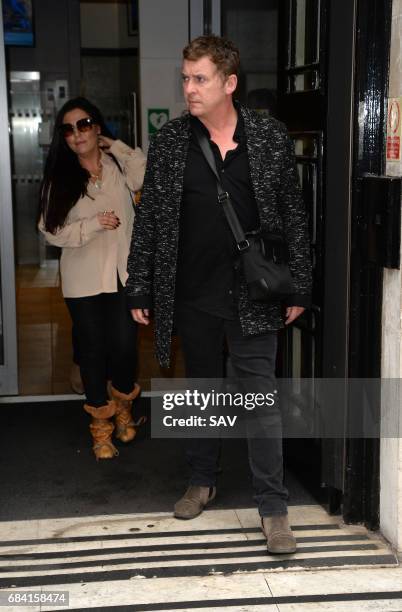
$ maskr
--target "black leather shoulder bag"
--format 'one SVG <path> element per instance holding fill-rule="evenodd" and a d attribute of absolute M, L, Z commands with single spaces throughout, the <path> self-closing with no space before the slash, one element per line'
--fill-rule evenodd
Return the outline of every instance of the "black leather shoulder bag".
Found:
<path fill-rule="evenodd" d="M 231 202 L 229 193 L 223 187 L 216 165 L 215 158 L 207 137 L 200 129 L 195 128 L 198 141 L 202 151 L 208 163 L 216 178 L 219 204 L 221 205 L 236 242 L 238 248 L 247 285 L 249 296 L 252 301 L 263 302 L 279 301 L 294 293 L 293 281 L 287 261 L 285 244 L 282 237 L 274 234 L 264 235 L 258 230 L 245 234 Z"/>

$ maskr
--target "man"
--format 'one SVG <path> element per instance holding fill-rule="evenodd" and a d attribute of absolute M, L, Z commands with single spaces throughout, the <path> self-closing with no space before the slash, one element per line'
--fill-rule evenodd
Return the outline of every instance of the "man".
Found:
<path fill-rule="evenodd" d="M 156 355 L 163 366 L 169 366 L 171 336 L 174 322 L 180 336 L 188 378 L 219 378 L 223 376 L 223 340 L 226 339 L 233 369 L 238 377 L 270 382 L 274 376 L 278 328 L 295 320 L 310 303 L 311 273 L 306 215 L 301 199 L 292 148 L 284 126 L 274 119 L 244 108 L 233 101 L 239 67 L 239 52 L 231 41 L 215 36 L 202 36 L 191 42 L 183 51 L 183 90 L 189 113 L 166 124 L 153 138 L 150 145 L 142 199 L 138 209 L 128 265 L 127 293 L 133 317 L 138 323 L 148 325 L 150 308 L 155 312 Z M 244 231 L 251 231 L 261 226 L 262 230 L 284 234 L 289 252 L 289 262 L 296 293 L 283 305 L 254 303 L 249 299 L 245 282 L 238 268 L 235 242 L 217 197 L 216 180 L 199 146 L 196 134 L 197 129 L 202 129 L 209 139 L 224 188 L 228 191 Z M 273 553 L 289 553 L 296 551 L 296 543 L 287 519 L 287 492 L 283 484 L 282 440 L 273 438 L 263 440 L 254 438 L 247 440 L 255 494 L 269 551 Z M 191 469 L 189 488 L 175 506 L 175 517 L 190 519 L 198 515 L 215 495 L 220 441 L 214 439 L 190 440 L 187 449 L 187 459 Z"/>

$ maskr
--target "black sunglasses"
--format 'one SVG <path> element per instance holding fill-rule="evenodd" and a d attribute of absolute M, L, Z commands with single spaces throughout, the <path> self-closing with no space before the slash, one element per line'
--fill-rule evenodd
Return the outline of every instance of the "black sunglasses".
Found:
<path fill-rule="evenodd" d="M 94 120 L 90 117 L 86 117 L 81 119 L 77 121 L 75 125 L 70 123 L 61 124 L 59 129 L 61 133 L 65 138 L 73 135 L 76 128 L 80 133 L 88 132 L 95 124 Z"/>

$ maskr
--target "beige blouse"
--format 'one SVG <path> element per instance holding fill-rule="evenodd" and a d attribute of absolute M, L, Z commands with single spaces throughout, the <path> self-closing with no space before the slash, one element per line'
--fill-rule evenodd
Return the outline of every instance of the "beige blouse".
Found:
<path fill-rule="evenodd" d="M 39 229 L 45 236 L 48 243 L 62 248 L 60 267 L 63 297 L 82 297 L 117 291 L 117 274 L 124 287 L 127 279 L 127 262 L 134 220 L 134 209 L 129 189 L 134 192 L 142 187 L 145 170 L 146 158 L 140 148 L 132 149 L 117 139 L 109 150 L 118 160 L 123 173 L 119 169 L 114 160 L 102 151 L 101 162 L 103 167 L 101 187 L 97 188 L 92 182 L 88 182 L 88 195 L 80 198 L 68 214 L 65 225 L 54 234 L 45 231 L 42 218 L 39 223 Z M 115 212 L 121 223 L 117 229 L 111 230 L 103 229 L 98 220 L 97 214 L 106 210 Z"/>

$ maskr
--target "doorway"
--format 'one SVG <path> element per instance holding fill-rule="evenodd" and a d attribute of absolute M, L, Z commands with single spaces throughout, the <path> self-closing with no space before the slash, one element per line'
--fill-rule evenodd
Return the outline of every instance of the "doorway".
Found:
<path fill-rule="evenodd" d="M 359 178 L 366 172 L 380 174 L 384 171 L 383 150 L 392 2 L 385 0 L 285 0 L 280 2 L 221 0 L 220 33 L 234 40 L 240 49 L 243 67 L 239 96 L 242 102 L 269 112 L 285 123 L 294 142 L 300 181 L 310 220 L 310 239 L 314 276 L 312 308 L 282 334 L 278 363 L 278 375 L 287 378 L 338 378 L 378 376 L 381 326 L 381 271 L 367 262 L 361 241 Z M 378 525 L 378 440 L 351 440 L 346 431 L 343 438 L 286 440 L 286 455 L 291 465 L 306 484 L 322 490 L 330 512 L 342 512 L 346 520 L 361 521 L 374 528 Z M 352 409 L 345 394 L 337 408 L 347 420 L 348 411 Z M 212 19 L 203 31 L 217 32 Z M 370 456 L 370 469 L 364 466 Z"/>
<path fill-rule="evenodd" d="M 365 326 L 356 315 L 361 287 L 369 289 L 374 278 L 377 289 L 381 281 L 375 271 L 362 268 L 356 236 L 359 216 L 355 178 L 367 171 L 381 174 L 381 161 L 376 164 L 370 146 L 381 147 L 382 111 L 385 95 L 385 77 L 377 90 L 367 76 L 374 59 L 365 52 L 377 41 L 383 39 L 384 51 L 378 62 L 376 74 L 386 74 L 388 29 L 391 2 L 381 0 L 319 0 L 249 0 L 246 5 L 240 0 L 206 1 L 202 3 L 191 1 L 190 27 L 200 26 L 192 35 L 212 32 L 227 35 L 239 46 L 243 62 L 243 72 L 239 89 L 239 100 L 261 111 L 268 111 L 286 123 L 294 142 L 301 183 L 310 216 L 310 233 L 314 275 L 313 308 L 283 335 L 278 368 L 284 377 L 348 377 L 361 356 L 371 350 L 368 342 L 362 342 L 362 335 L 368 331 L 369 311 L 365 313 Z M 288 443 L 288 455 L 298 466 L 302 455 L 307 461 L 303 474 L 313 465 L 315 488 L 325 484 L 330 510 L 338 510 L 345 497 L 353 504 L 351 493 L 363 472 L 360 466 L 369 449 L 341 439 L 334 442 L 327 440 L 312 440 Z M 2 333 L 6 328 L 7 310 L 2 292 L 0 339 L 5 357 L 16 367 L 16 350 L 12 361 L 12 346 Z M 361 132 L 360 120 L 377 124 L 375 140 Z M 3 286 L 10 268 L 9 243 L 1 262 Z M 57 314 L 62 310 L 51 285 L 44 288 L 52 296 L 50 310 Z M 70 346 L 68 325 L 57 319 L 53 328 L 62 331 L 65 344 Z M 27 172 L 26 188 L 35 184 L 36 170 Z M 2 250 L 11 237 L 1 228 L 0 245 Z M 152 340 L 148 337 L 145 341 L 147 358 L 152 352 Z M 356 522 L 362 515 L 359 506 L 350 518 Z M 45 283 L 55 283 L 51 265 Z M 30 325 L 34 320 L 28 309 L 25 321 Z M 371 487 L 372 499 L 376 497 L 377 480 Z M 381 91 L 381 97 L 370 96 L 369 87 L 374 91 Z M 24 275 L 20 283 L 31 283 L 33 278 Z M 369 113 L 361 114 L 370 99 Z M 47 97 L 52 86 L 42 90 Z M 23 120 L 35 119 L 32 113 Z M 376 312 L 382 299 L 378 296 Z M 56 337 L 52 327 L 50 338 Z M 378 335 L 378 325 L 372 335 Z"/>
<path fill-rule="evenodd" d="M 39 71 L 12 71 L 8 72 L 10 138 L 12 159 L 13 213 L 15 240 L 15 265 L 18 361 L 18 393 L 22 396 L 47 396 L 71 394 L 70 374 L 73 358 L 71 331 L 71 321 L 61 293 L 59 270 L 60 249 L 48 245 L 36 228 L 40 186 L 46 159 L 49 150 L 57 112 L 70 96 L 68 79 L 52 79 Z M 120 100 L 109 96 L 108 101 L 100 100 L 107 125 L 112 133 L 126 142 L 131 142 L 131 127 L 133 122 L 129 107 L 123 108 Z"/>
<path fill-rule="evenodd" d="M 324 294 L 323 278 L 324 262 L 324 205 L 327 90 L 326 57 L 328 43 L 326 1 L 270 1 L 252 0 L 246 4 L 236 0 L 221 0 L 222 34 L 233 40 L 239 48 L 242 68 L 238 96 L 244 104 L 278 119 L 285 124 L 294 143 L 300 182 L 309 217 L 310 243 L 314 274 L 313 305 L 289 329 L 281 331 L 278 355 L 277 371 L 278 377 L 315 379 L 322 376 L 323 338 L 322 325 Z M 285 461 L 307 488 L 320 500 L 325 501 L 325 492 L 322 487 L 322 441 L 318 439 L 285 439 Z"/>
<path fill-rule="evenodd" d="M 70 374 L 73 357 L 70 318 L 61 295 L 58 265 L 60 255 L 59 250 L 48 246 L 35 229 L 39 189 L 52 135 L 55 116 L 62 105 L 68 98 L 81 94 L 94 101 L 100 108 L 113 135 L 134 146 L 138 144 L 137 105 L 135 94 L 138 89 L 138 31 L 133 27 L 127 28 L 127 7 L 125 2 L 67 2 L 62 6 L 48 6 L 47 0 L 37 0 L 34 16 L 37 34 L 33 47 L 5 47 L 7 69 L 4 73 L 4 151 L 11 141 L 12 198 L 2 216 L 8 214 L 7 222 L 2 223 L 0 240 L 4 249 L 2 276 L 3 290 L 0 335 L 4 335 L 1 346 L 8 364 L 12 358 L 14 382 L 8 369 L 0 365 L 2 395 L 36 396 L 53 400 L 57 395 L 71 395 Z M 140 339 L 143 358 L 138 376 L 143 388 L 148 388 L 150 376 L 161 376 L 153 355 L 153 332 L 143 330 Z M 14 334 L 14 349 L 10 340 Z M 43 37 L 39 32 L 49 32 Z M 10 252 L 16 253 L 12 260 Z"/>

